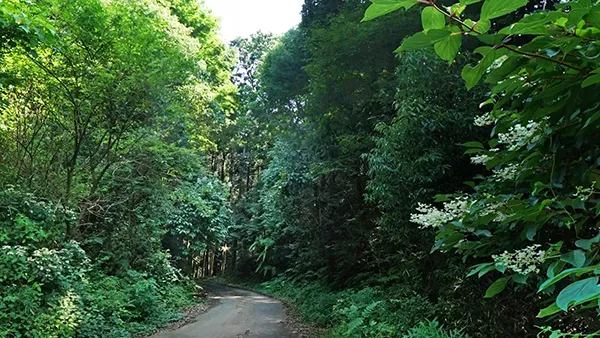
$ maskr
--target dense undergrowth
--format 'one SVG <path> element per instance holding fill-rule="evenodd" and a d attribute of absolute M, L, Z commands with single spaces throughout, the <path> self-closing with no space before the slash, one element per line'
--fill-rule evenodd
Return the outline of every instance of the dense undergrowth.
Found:
<path fill-rule="evenodd" d="M 169 260 L 169 256 L 158 253 L 149 258 L 144 272 L 133 270 L 117 275 L 109 275 L 102 270 L 102 261 L 92 261 L 89 256 L 77 242 L 65 240 L 64 231 L 67 224 L 75 222 L 75 213 L 62 210 L 48 201 L 41 200 L 10 187 L 0 194 L 0 276 L 0 336 L 5 337 L 111 337 L 116 338 L 146 335 L 174 320 L 181 319 L 180 309 L 196 304 L 194 297 L 196 290 L 194 284 L 179 277 Z"/>
<path fill-rule="evenodd" d="M 445 329 L 436 318 L 445 315 L 444 310 L 424 298 L 408 290 L 405 285 L 361 287 L 351 288 L 336 291 L 322 282 L 314 281 L 308 281 L 303 278 L 294 278 L 281 276 L 266 282 L 250 282 L 233 278 L 232 281 L 266 294 L 273 295 L 288 302 L 298 314 L 302 320 L 316 327 L 326 328 L 325 337 L 391 337 L 414 338 L 464 338 L 469 337 L 459 329 L 449 330 Z"/>

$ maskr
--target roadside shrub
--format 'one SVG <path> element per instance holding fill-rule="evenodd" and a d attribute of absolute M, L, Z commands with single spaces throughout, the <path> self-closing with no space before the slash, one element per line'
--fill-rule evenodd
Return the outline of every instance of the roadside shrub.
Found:
<path fill-rule="evenodd" d="M 406 335 L 402 336 L 402 338 L 467 338 L 469 337 L 458 330 L 449 331 L 445 331 L 441 325 L 435 320 L 422 323 L 415 327 L 410 329 Z"/>
<path fill-rule="evenodd" d="M 305 281 L 300 282 L 291 278 L 281 276 L 261 284 L 257 287 L 260 291 L 272 294 L 292 302 L 303 319 L 311 323 L 332 328 L 331 333 L 333 337 L 353 338 L 390 337 L 402 337 L 403 333 L 412 334 L 416 338 L 418 333 L 439 332 L 437 336 L 432 334 L 431 338 L 462 338 L 457 331 L 448 336 L 442 336 L 443 330 L 436 322 L 431 322 L 421 325 L 419 323 L 429 318 L 434 318 L 437 312 L 437 307 L 425 298 L 406 288 L 398 287 L 372 287 L 368 286 L 340 291 L 335 291 L 318 281 Z"/>
<path fill-rule="evenodd" d="M 169 265 L 168 254 L 158 254 L 150 260 L 156 268 L 149 274 L 128 269 L 127 274 L 116 276 L 107 276 L 88 256 L 78 243 L 64 240 L 64 222 L 75 220 L 72 213 L 14 189 L 0 190 L 0 337 L 31 337 L 35 338 L 92 337 L 124 338 L 152 333 L 158 327 L 164 327 L 168 322 L 182 318 L 179 308 L 194 305 L 193 289 L 187 285 L 173 284 L 174 268 Z"/>
<path fill-rule="evenodd" d="M 433 317 L 435 307 L 424 298 L 416 294 L 397 297 L 388 290 L 368 287 L 357 291 L 349 290 L 342 292 L 333 310 L 337 325 L 334 331 L 339 337 L 399 337 L 400 332 L 404 332 L 425 318 Z"/>

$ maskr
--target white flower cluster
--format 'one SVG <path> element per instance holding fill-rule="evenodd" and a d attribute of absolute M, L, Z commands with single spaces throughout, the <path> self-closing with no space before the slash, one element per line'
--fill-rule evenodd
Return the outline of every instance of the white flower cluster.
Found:
<path fill-rule="evenodd" d="M 491 114 L 483 114 L 483 115 L 475 117 L 474 120 L 474 125 L 478 127 L 483 127 L 491 125 L 495 123 L 495 122 L 490 115 Z"/>
<path fill-rule="evenodd" d="M 418 214 L 411 214 L 411 222 L 421 225 L 421 228 L 438 227 L 443 225 L 451 221 L 462 217 L 462 216 L 469 211 L 470 203 L 466 197 L 460 197 L 456 199 L 445 203 L 443 209 L 439 209 L 433 206 L 427 204 L 419 203 L 417 208 Z"/>
<path fill-rule="evenodd" d="M 589 188 L 585 188 L 581 186 L 577 186 L 576 189 L 577 190 L 575 194 L 574 193 L 574 197 L 581 199 L 583 201 L 587 201 L 594 193 L 594 186 L 595 186 L 597 182 L 595 180 Z"/>
<path fill-rule="evenodd" d="M 497 217 L 493 220 L 499 222 L 500 222 L 509 217 L 510 216 L 506 214 L 502 211 L 505 207 L 504 203 L 499 202 L 495 202 L 497 203 L 488 203 L 482 211 L 480 211 L 480 215 L 483 217 L 491 214 L 495 214 L 496 216 Z"/>
<path fill-rule="evenodd" d="M 493 172 L 494 172 L 493 179 L 498 182 L 509 181 L 515 181 L 518 176 L 520 172 L 520 167 L 516 164 L 511 164 L 509 165 L 499 169 L 494 169 Z"/>
<path fill-rule="evenodd" d="M 22 246 L 11 246 L 5 245 L 0 248 L 0 253 L 3 255 L 17 257 L 24 257 L 28 255 L 26 248 Z"/>
<path fill-rule="evenodd" d="M 489 156 L 484 154 L 482 154 L 472 157 L 471 158 L 471 162 L 472 164 L 476 164 L 485 165 L 488 161 L 492 159 L 493 158 Z"/>
<path fill-rule="evenodd" d="M 67 260 L 63 262 L 60 256 L 60 252 L 56 250 L 51 250 L 47 248 L 40 248 L 42 249 L 35 250 L 32 255 L 28 258 L 28 262 L 31 264 L 32 268 L 36 271 L 38 276 L 44 281 L 48 281 L 53 280 L 56 275 L 62 274 L 63 270 L 63 264 L 70 264 L 71 262 Z"/>
<path fill-rule="evenodd" d="M 509 253 L 506 251 L 502 254 L 492 256 L 496 264 L 500 264 L 505 266 L 509 269 L 520 274 L 526 274 L 534 272 L 539 273 L 540 272 L 538 265 L 542 264 L 545 260 L 545 253 L 543 250 L 539 250 L 541 246 L 536 244 L 520 250 L 518 250 L 513 253 Z"/>
<path fill-rule="evenodd" d="M 8 266 L 12 270 L 21 273 L 14 276 L 0 276 L 0 281 L 12 278 L 34 277 L 40 281 L 45 282 L 55 281 L 61 279 L 83 278 L 86 272 L 91 269 L 90 260 L 83 249 L 76 242 L 72 241 L 65 244 L 63 248 L 59 249 L 40 248 L 33 251 L 23 246 L 9 246 L 7 245 L 0 247 L 0 265 Z"/>
<path fill-rule="evenodd" d="M 543 128 L 542 124 L 530 120 L 526 126 L 520 125 L 522 124 L 517 124 L 510 128 L 507 133 L 498 133 L 498 141 L 503 144 L 506 144 L 511 151 L 519 149 L 525 145 L 539 141 L 542 137 L 542 132 L 541 132 Z"/>

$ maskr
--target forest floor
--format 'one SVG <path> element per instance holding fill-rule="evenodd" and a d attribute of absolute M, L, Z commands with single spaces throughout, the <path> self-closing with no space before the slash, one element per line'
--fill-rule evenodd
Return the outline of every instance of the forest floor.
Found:
<path fill-rule="evenodd" d="M 290 327 L 285 306 L 278 300 L 254 292 L 217 284 L 203 284 L 205 290 L 209 293 L 209 299 L 219 302 L 214 307 L 196 317 L 186 325 L 171 331 L 165 331 L 152 336 L 151 338 L 232 338 L 244 337 L 261 338 L 295 338 L 299 336 Z"/>

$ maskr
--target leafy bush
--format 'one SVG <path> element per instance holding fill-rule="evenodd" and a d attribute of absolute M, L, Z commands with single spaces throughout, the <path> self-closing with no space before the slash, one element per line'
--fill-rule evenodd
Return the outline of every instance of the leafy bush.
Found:
<path fill-rule="evenodd" d="M 64 240 L 64 221 L 73 220 L 72 213 L 60 209 L 29 194 L 22 193 L 15 189 L 8 189 L 0 192 L 0 211 L 3 237 L 0 241 L 0 337 L 33 337 L 48 338 L 79 337 L 125 337 L 148 334 L 171 321 L 181 319 L 180 308 L 193 305 L 193 288 L 182 284 L 174 284 L 170 278 L 174 270 L 168 263 L 166 254 L 161 254 L 151 261 L 158 266 L 153 271 L 163 282 L 159 282 L 145 273 L 129 270 L 124 276 L 107 276 L 94 266 L 83 249 L 75 242 Z"/>
<path fill-rule="evenodd" d="M 258 289 L 264 292 L 270 293 L 289 300 L 296 306 L 300 315 L 306 320 L 313 323 L 324 326 L 330 324 L 333 319 L 332 309 L 337 300 L 337 294 L 333 292 L 323 284 L 315 282 L 296 282 L 292 279 L 282 276 L 259 285 Z"/>
<path fill-rule="evenodd" d="M 424 298 L 403 288 L 395 288 L 367 287 L 337 291 L 316 280 L 311 281 L 301 278 L 292 278 L 281 276 L 260 284 L 249 284 L 253 287 L 263 292 L 269 293 L 290 301 L 304 320 L 317 325 L 331 328 L 331 334 L 335 337 L 353 338 L 366 337 L 401 337 L 405 333 L 425 319 L 432 318 L 436 315 L 436 307 Z M 457 335 L 450 338 L 460 338 Z"/>
<path fill-rule="evenodd" d="M 402 336 L 402 338 L 467 338 L 469 337 L 458 330 L 449 331 L 445 331 L 441 325 L 436 321 L 429 321 L 425 323 L 421 323 L 417 326 L 409 330 L 407 334 Z"/>

